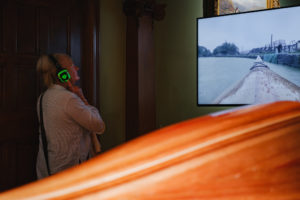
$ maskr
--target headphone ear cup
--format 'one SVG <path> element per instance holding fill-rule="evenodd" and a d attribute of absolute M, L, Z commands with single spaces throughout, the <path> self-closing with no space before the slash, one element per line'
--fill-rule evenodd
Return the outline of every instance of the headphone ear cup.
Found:
<path fill-rule="evenodd" d="M 62 67 L 61 66 L 52 54 L 49 54 L 48 56 L 55 66 L 57 71 L 57 76 L 60 82 L 64 83 L 70 80 L 71 78 L 70 74 L 69 74 L 68 70 Z"/>
<path fill-rule="evenodd" d="M 58 70 L 57 76 L 61 83 L 62 82 L 63 83 L 68 81 L 72 78 L 71 77 L 68 71 L 66 70 L 68 69 L 63 69 L 59 71 Z"/>

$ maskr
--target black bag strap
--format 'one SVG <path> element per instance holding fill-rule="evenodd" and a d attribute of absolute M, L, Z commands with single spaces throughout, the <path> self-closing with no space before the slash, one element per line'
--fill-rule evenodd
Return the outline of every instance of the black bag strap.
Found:
<path fill-rule="evenodd" d="M 48 155 L 48 145 L 46 136 L 43 122 L 43 118 L 42 105 L 42 99 L 44 94 L 45 93 L 41 94 L 40 101 L 40 119 L 41 133 L 43 148 L 45 158 L 47 167 L 47 169 L 49 176 L 51 175 L 49 166 Z"/>

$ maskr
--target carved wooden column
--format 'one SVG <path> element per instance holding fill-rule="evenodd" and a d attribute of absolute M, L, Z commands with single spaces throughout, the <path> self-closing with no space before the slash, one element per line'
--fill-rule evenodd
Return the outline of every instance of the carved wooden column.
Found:
<path fill-rule="evenodd" d="M 154 52 L 153 29 L 153 21 L 163 19 L 164 15 L 164 5 L 157 5 L 154 0 L 125 0 L 123 3 L 124 12 L 127 17 L 126 49 L 126 140 L 132 139 L 155 129 L 156 128 L 155 95 L 155 81 Z"/>

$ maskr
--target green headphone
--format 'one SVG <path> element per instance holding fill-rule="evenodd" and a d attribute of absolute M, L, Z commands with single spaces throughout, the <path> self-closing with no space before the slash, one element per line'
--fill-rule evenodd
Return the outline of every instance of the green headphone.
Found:
<path fill-rule="evenodd" d="M 64 83 L 70 80 L 71 77 L 67 69 L 63 68 L 58 62 L 52 54 L 48 55 L 48 56 L 50 59 L 54 64 L 57 70 L 57 76 L 60 81 L 60 82 Z"/>

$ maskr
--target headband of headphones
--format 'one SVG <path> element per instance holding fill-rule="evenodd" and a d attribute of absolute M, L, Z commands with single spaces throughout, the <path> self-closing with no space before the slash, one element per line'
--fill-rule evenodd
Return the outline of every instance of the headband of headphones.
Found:
<path fill-rule="evenodd" d="M 64 83 L 70 80 L 71 77 L 68 71 L 66 70 L 68 69 L 63 68 L 58 62 L 52 54 L 48 55 L 48 56 L 55 66 L 57 70 L 57 74 L 56 72 L 58 78 L 60 82 Z"/>

